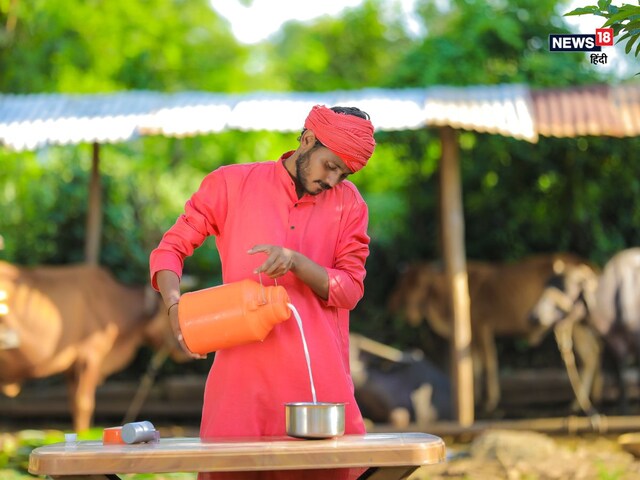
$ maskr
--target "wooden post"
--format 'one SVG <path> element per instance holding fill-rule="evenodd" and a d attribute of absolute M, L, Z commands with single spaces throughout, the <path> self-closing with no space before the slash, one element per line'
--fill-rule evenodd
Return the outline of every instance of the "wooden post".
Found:
<path fill-rule="evenodd" d="M 99 265 L 102 222 L 102 191 L 99 168 L 100 158 L 100 151 L 99 144 L 94 142 L 92 147 L 92 166 L 89 185 L 89 198 L 86 227 L 85 252 L 85 262 L 94 265 Z"/>
<path fill-rule="evenodd" d="M 457 134 L 451 127 L 446 126 L 439 129 L 442 149 L 442 156 L 440 166 L 440 196 L 442 245 L 447 281 L 451 298 L 453 317 L 453 338 L 451 344 L 454 412 L 459 423 L 463 426 L 468 426 L 474 423 L 474 403 L 473 372 L 471 352 L 470 306 L 464 237 L 464 220 Z"/>

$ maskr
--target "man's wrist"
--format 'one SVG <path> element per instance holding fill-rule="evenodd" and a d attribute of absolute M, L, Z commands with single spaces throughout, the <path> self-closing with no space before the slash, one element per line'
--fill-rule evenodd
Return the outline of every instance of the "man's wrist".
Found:
<path fill-rule="evenodd" d="M 292 250 L 291 263 L 289 270 L 295 274 L 299 263 L 299 258 L 301 254 L 299 252 L 295 251 Z"/>
<path fill-rule="evenodd" d="M 178 295 L 172 295 L 164 300 L 165 308 L 169 308 L 173 305 L 178 303 L 180 300 L 180 296 Z"/>
<path fill-rule="evenodd" d="M 169 315 L 173 307 L 175 307 L 180 303 L 177 301 L 168 306 L 167 309 L 167 314 Z"/>

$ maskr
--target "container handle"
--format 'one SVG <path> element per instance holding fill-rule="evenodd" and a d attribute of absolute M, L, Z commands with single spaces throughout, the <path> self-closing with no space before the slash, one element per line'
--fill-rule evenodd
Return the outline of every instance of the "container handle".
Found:
<path fill-rule="evenodd" d="M 259 303 L 258 306 L 266 305 L 268 303 L 266 297 L 264 286 L 262 280 L 262 276 L 260 271 L 259 273 L 259 280 L 261 289 L 262 297 L 262 303 Z"/>

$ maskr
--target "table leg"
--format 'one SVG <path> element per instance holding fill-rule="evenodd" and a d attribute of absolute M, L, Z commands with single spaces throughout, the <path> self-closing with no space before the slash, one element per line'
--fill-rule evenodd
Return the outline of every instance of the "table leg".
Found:
<path fill-rule="evenodd" d="M 403 480 L 408 478 L 418 467 L 416 466 L 401 466 L 399 467 L 374 467 L 369 469 L 358 478 L 358 480 Z"/>

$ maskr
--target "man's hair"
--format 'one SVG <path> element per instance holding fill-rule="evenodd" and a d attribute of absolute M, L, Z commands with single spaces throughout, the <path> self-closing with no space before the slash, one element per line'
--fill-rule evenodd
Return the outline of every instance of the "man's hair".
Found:
<path fill-rule="evenodd" d="M 366 120 L 370 120 L 369 114 L 363 111 L 356 107 L 349 107 L 336 106 L 329 108 L 336 113 L 356 116 Z M 321 140 L 316 139 L 316 142 L 313 148 L 324 146 L 320 141 Z M 300 141 L 302 136 L 307 129 L 303 128 L 297 140 Z"/>
<path fill-rule="evenodd" d="M 332 110 L 337 113 L 342 114 L 346 114 L 356 116 L 362 118 L 366 120 L 370 120 L 370 116 L 365 112 L 356 107 L 347 107 L 335 106 L 330 108 Z"/>

